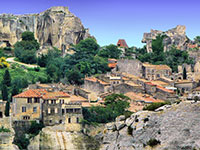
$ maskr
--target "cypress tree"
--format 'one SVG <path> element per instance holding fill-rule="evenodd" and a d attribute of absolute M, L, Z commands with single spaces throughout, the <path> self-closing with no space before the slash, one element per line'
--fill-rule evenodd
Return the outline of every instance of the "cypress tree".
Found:
<path fill-rule="evenodd" d="M 5 112 L 5 116 L 8 117 L 9 116 L 10 106 L 10 102 L 8 101 L 7 100 Z"/>
<path fill-rule="evenodd" d="M 5 101 L 9 100 L 8 99 L 8 89 L 6 85 L 4 83 L 2 86 L 1 92 L 2 90 L 2 99 Z"/>
<path fill-rule="evenodd" d="M 183 78 L 184 80 L 187 79 L 187 75 L 186 68 L 184 68 L 183 71 Z"/>
<path fill-rule="evenodd" d="M 9 87 L 11 84 L 11 79 L 10 74 L 8 69 L 6 69 L 3 77 L 3 85 L 5 85 Z"/>

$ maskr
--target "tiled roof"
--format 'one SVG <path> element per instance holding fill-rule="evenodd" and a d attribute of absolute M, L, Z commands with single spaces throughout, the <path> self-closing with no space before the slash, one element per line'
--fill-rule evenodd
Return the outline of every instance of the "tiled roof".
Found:
<path fill-rule="evenodd" d="M 153 86 L 156 86 L 156 84 L 154 84 L 151 82 L 146 82 L 145 84 Z"/>
<path fill-rule="evenodd" d="M 19 94 L 14 96 L 14 98 L 30 98 L 34 97 L 37 98 L 41 98 L 43 94 L 47 93 L 48 92 L 44 89 L 30 89 L 28 90 L 23 92 Z"/>
<path fill-rule="evenodd" d="M 62 97 L 70 97 L 70 95 L 66 93 L 62 92 L 49 92 L 45 94 L 41 97 L 44 99 L 56 99 Z"/>
<path fill-rule="evenodd" d="M 87 99 L 80 96 L 72 95 L 71 94 L 70 101 L 73 102 L 84 102 L 89 101 Z"/>
<path fill-rule="evenodd" d="M 66 93 L 62 92 L 49 92 L 44 89 L 30 89 L 28 90 L 23 92 L 19 94 L 14 96 L 14 98 L 36 98 L 51 99 L 56 99 L 60 97 L 70 97 L 70 95 Z"/>
<path fill-rule="evenodd" d="M 144 63 L 143 62 L 143 66 L 146 67 L 153 68 L 157 70 L 171 70 L 171 68 L 169 66 L 165 65 L 155 65 Z"/>
<path fill-rule="evenodd" d="M 108 66 L 110 68 L 115 68 L 117 65 L 117 63 L 109 63 Z"/>
<path fill-rule="evenodd" d="M 125 40 L 123 39 L 119 39 L 118 44 L 117 42 L 117 46 L 124 47 L 124 48 L 128 48 L 128 46 Z"/>
<path fill-rule="evenodd" d="M 152 102 L 150 103 L 163 102 L 163 100 L 158 99 L 153 99 L 155 98 L 145 95 L 144 95 L 140 93 L 129 92 L 124 95 L 128 96 L 131 100 L 138 101 L 143 101 L 147 103 Z"/>
<path fill-rule="evenodd" d="M 109 85 L 109 83 L 105 82 L 94 77 L 88 77 L 90 78 L 85 78 L 85 80 L 93 82 L 98 82 L 103 85 Z"/>
<path fill-rule="evenodd" d="M 167 89 L 161 86 L 157 85 L 157 88 L 168 93 L 174 93 L 174 91 L 172 90 Z"/>

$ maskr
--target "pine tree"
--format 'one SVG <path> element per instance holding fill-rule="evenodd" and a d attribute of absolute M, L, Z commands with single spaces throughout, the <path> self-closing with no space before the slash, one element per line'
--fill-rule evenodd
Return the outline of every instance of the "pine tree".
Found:
<path fill-rule="evenodd" d="M 8 88 L 11 84 L 11 79 L 10 74 L 8 69 L 6 69 L 6 70 L 3 77 L 3 85 L 6 85 Z"/>
<path fill-rule="evenodd" d="M 5 101 L 9 100 L 8 99 L 8 89 L 6 85 L 4 84 L 3 83 L 1 91 L 2 93 L 2 99 Z"/>
<path fill-rule="evenodd" d="M 183 71 L 183 78 L 184 80 L 187 79 L 187 75 L 186 68 L 184 68 Z"/>

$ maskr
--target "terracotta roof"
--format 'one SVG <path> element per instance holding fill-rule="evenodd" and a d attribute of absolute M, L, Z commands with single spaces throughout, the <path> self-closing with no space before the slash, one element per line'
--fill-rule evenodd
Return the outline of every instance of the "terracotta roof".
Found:
<path fill-rule="evenodd" d="M 108 61 L 112 61 L 117 62 L 117 59 L 111 58 L 109 58 Z"/>
<path fill-rule="evenodd" d="M 72 95 L 70 97 L 70 101 L 73 102 L 87 102 L 88 100 L 87 99 L 80 96 Z"/>
<path fill-rule="evenodd" d="M 33 98 L 33 97 L 37 98 L 41 98 L 43 94 L 46 94 L 48 92 L 44 89 L 30 89 L 28 90 L 23 92 L 19 94 L 14 96 L 14 98 Z"/>
<path fill-rule="evenodd" d="M 30 89 L 28 90 L 23 92 L 19 94 L 14 96 L 14 98 L 35 98 L 50 99 L 56 99 L 60 97 L 70 97 L 70 95 L 66 93 L 62 92 L 49 92 L 44 89 Z"/>
<path fill-rule="evenodd" d="M 137 93 L 137 94 L 133 92 L 129 92 L 124 95 L 128 96 L 131 100 L 138 101 L 143 101 L 147 103 L 152 102 L 150 103 L 163 102 L 163 100 L 158 99 L 154 99 L 154 98 L 148 95 L 140 94 L 142 93 Z"/>
<path fill-rule="evenodd" d="M 93 82 L 98 82 L 103 85 L 109 85 L 109 83 L 105 82 L 94 77 L 88 77 L 90 78 L 85 78 L 85 80 Z"/>
<path fill-rule="evenodd" d="M 41 97 L 44 99 L 56 99 L 62 97 L 70 97 L 70 95 L 66 93 L 62 92 L 49 92 L 45 94 Z"/>
<path fill-rule="evenodd" d="M 128 46 L 125 40 L 123 39 L 119 39 L 118 43 L 117 41 L 117 46 L 121 47 L 128 48 Z"/>
<path fill-rule="evenodd" d="M 200 91 L 200 86 L 196 88 L 191 91 Z"/>
<path fill-rule="evenodd" d="M 110 68 L 115 68 L 117 65 L 117 63 L 109 63 L 108 66 Z"/>
<path fill-rule="evenodd" d="M 174 91 L 172 90 L 167 89 L 161 86 L 157 85 L 157 88 L 163 91 L 170 93 L 174 93 Z"/>
<path fill-rule="evenodd" d="M 156 84 L 154 84 L 151 82 L 146 82 L 145 84 L 153 86 L 156 86 Z"/>
<path fill-rule="evenodd" d="M 171 70 L 171 68 L 169 66 L 165 65 L 155 65 L 144 63 L 143 62 L 143 66 L 146 67 L 153 68 L 157 70 Z"/>

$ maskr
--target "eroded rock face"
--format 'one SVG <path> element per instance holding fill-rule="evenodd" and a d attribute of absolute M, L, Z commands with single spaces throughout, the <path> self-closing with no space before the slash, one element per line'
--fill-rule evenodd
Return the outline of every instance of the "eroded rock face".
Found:
<path fill-rule="evenodd" d="M 187 37 L 185 33 L 186 27 L 182 25 L 181 25 L 176 26 L 176 27 L 165 32 L 157 30 L 151 30 L 151 32 L 149 33 L 144 33 L 142 41 L 144 43 L 146 43 L 147 51 L 148 52 L 152 52 L 152 40 L 157 39 L 155 38 L 159 35 L 164 35 L 166 36 L 163 41 L 164 47 L 164 51 L 169 51 L 173 45 L 177 47 L 179 49 L 183 50 L 187 50 L 187 44 L 188 44 L 190 40 Z"/>
<path fill-rule="evenodd" d="M 164 150 L 168 149 L 173 150 L 185 150 L 200 149 L 200 131 L 199 133 L 200 128 L 199 123 L 200 125 L 200 117 L 199 119 L 200 111 L 200 103 L 183 102 L 179 104 L 175 104 L 170 107 L 166 107 L 166 108 L 158 112 L 141 111 L 134 114 L 124 122 L 127 124 L 119 130 L 112 130 L 112 128 L 105 128 L 104 133 L 102 136 L 103 140 L 101 150 L 122 150 L 120 149 L 129 150 L 140 150 L 145 149 Z M 151 139 L 155 139 L 161 142 L 153 148 L 148 145 L 148 141 Z M 117 124 L 120 122 L 116 122 L 112 124 Z"/>
<path fill-rule="evenodd" d="M 20 15 L 4 14 L 0 15 L 0 46 L 6 46 L 13 45 L 18 41 L 21 39 L 21 33 L 28 30 L 29 31 L 34 32 L 36 38 L 42 46 L 52 46 L 56 47 L 60 49 L 64 49 L 66 48 L 71 44 L 76 44 L 81 40 L 90 37 L 90 35 L 88 29 L 85 29 L 81 22 L 79 18 L 74 15 L 69 11 L 67 7 L 53 7 L 41 13 L 37 14 L 24 15 Z"/>
<path fill-rule="evenodd" d="M 80 132 L 69 132 L 65 131 L 65 129 L 64 125 L 60 125 L 58 126 L 46 127 L 42 129 L 42 131 L 35 137 L 30 141 L 30 145 L 28 146 L 28 150 L 97 150 L 99 149 L 99 145 L 98 142 L 94 139 L 88 136 L 87 136 Z"/>

